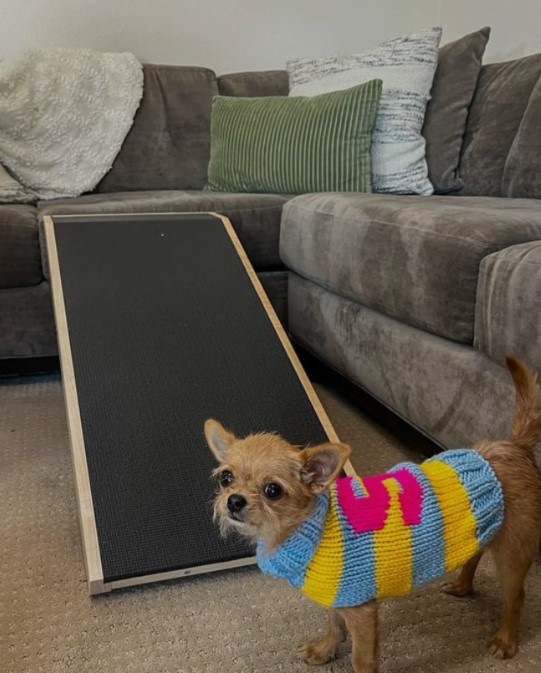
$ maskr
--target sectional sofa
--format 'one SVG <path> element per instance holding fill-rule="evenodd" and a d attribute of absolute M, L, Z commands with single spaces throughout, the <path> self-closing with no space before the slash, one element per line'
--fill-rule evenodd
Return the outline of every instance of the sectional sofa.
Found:
<path fill-rule="evenodd" d="M 513 390 L 502 363 L 505 352 L 515 352 L 541 373 L 541 54 L 511 62 L 482 66 L 472 101 L 468 100 L 466 110 L 453 107 L 445 72 L 437 73 L 431 104 L 433 112 L 426 135 L 429 171 L 440 170 L 443 157 L 436 144 L 452 118 L 465 113 L 467 124 L 454 171 L 460 186 L 450 193 L 426 197 L 344 193 L 303 195 L 218 193 L 204 190 L 209 157 L 211 104 L 214 95 L 247 96 L 288 95 L 286 71 L 247 72 L 217 77 L 211 70 L 197 67 L 146 65 L 144 96 L 133 125 L 112 168 L 93 193 L 76 198 L 42 202 L 35 205 L 0 205 L 0 364 L 57 354 L 47 263 L 41 228 L 42 217 L 51 214 L 150 212 L 162 211 L 216 211 L 229 216 L 279 315 L 294 340 L 442 445 L 465 445 L 479 436 L 506 434 L 512 414 Z"/>

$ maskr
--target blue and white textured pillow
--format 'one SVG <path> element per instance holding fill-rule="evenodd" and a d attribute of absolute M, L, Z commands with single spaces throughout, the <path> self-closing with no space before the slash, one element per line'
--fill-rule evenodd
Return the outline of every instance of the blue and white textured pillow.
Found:
<path fill-rule="evenodd" d="M 400 37 L 383 43 L 373 50 L 349 56 L 306 58 L 288 62 L 287 66 L 291 96 L 311 96 L 351 87 L 375 79 L 383 80 L 383 89 L 372 137 L 372 191 L 387 193 L 428 195 L 433 193 L 433 188 L 428 178 L 428 170 L 425 155 L 425 141 L 421 133 L 427 104 L 436 68 L 442 31 L 439 26 L 404 37 Z"/>

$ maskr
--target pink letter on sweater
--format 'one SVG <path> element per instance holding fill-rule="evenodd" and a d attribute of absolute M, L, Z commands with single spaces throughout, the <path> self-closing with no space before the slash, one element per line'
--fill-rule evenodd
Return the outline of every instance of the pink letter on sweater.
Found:
<path fill-rule="evenodd" d="M 414 525 L 420 523 L 422 510 L 422 488 L 416 477 L 408 470 L 403 468 L 393 472 L 365 477 L 359 480 L 367 495 L 359 496 L 354 490 L 352 484 L 353 477 L 342 478 L 336 482 L 338 502 L 348 521 L 356 533 L 368 532 L 384 528 L 386 521 L 391 499 L 390 494 L 384 482 L 391 479 L 397 481 L 400 487 L 399 499 L 405 525 Z"/>

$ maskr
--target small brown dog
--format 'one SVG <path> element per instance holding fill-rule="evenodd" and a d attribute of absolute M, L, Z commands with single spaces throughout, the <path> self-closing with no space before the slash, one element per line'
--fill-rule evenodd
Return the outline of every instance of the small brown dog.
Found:
<path fill-rule="evenodd" d="M 258 563 L 264 572 L 283 577 L 323 605 L 330 606 L 327 631 L 322 638 L 301 644 L 298 655 L 310 664 L 322 664 L 333 659 L 348 630 L 352 639 L 352 656 L 354 673 L 377 673 L 378 628 L 377 599 L 390 595 L 400 595 L 461 565 L 459 577 L 443 585 L 443 591 L 462 597 L 472 592 L 475 571 L 485 549 L 491 552 L 499 574 L 504 598 L 499 628 L 488 644 L 489 651 L 498 658 L 512 657 L 517 651 L 519 619 L 524 599 L 524 579 L 538 551 L 541 533 L 541 474 L 534 455 L 541 432 L 541 403 L 535 375 L 513 356 L 506 359 L 515 385 L 517 401 L 511 436 L 507 441 L 482 441 L 472 449 L 444 452 L 419 466 L 405 463 L 382 475 L 357 480 L 338 478 L 351 451 L 345 444 L 331 443 L 299 450 L 275 434 L 254 434 L 240 440 L 211 418 L 204 424 L 207 443 L 220 464 L 215 472 L 221 485 L 215 501 L 215 515 L 224 534 L 233 529 L 258 543 Z M 398 565 L 392 566 L 392 559 L 401 555 Z M 352 552 L 351 560 L 345 553 L 346 546 Z"/>

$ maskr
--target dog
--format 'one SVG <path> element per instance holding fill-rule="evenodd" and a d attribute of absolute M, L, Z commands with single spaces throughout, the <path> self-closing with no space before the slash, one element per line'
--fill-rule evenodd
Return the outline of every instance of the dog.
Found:
<path fill-rule="evenodd" d="M 475 570 L 485 550 L 492 554 L 499 575 L 503 600 L 498 630 L 488 643 L 488 652 L 500 659 L 510 658 L 517 652 L 519 620 L 524 600 L 524 579 L 538 552 L 541 535 L 541 473 L 534 454 L 541 435 L 541 403 L 536 376 L 518 359 L 512 356 L 505 358 L 516 388 L 516 407 L 510 439 L 503 441 L 481 441 L 471 449 L 445 451 L 418 465 L 404 462 L 384 474 L 363 478 L 340 476 L 351 449 L 340 442 L 298 449 L 276 434 L 261 433 L 238 438 L 214 419 L 207 420 L 204 427 L 206 442 L 220 464 L 214 473 L 220 485 L 214 503 L 214 514 L 223 535 L 234 530 L 256 543 L 258 563 L 263 572 L 285 579 L 317 602 L 329 608 L 326 635 L 300 644 L 297 654 L 309 664 L 323 664 L 333 659 L 348 630 L 351 636 L 354 673 L 378 673 L 378 600 L 387 596 L 398 596 L 461 567 L 458 576 L 441 584 L 443 591 L 459 597 L 472 593 Z"/>

